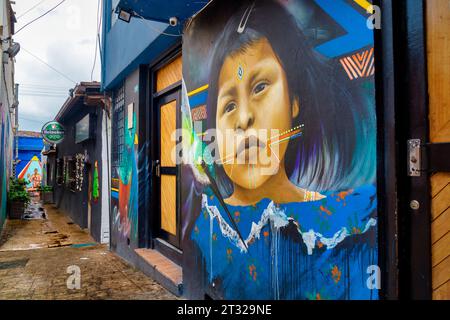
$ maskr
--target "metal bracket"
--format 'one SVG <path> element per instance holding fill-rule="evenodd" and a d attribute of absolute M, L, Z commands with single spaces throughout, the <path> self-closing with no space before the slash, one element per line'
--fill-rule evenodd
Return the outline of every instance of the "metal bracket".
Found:
<path fill-rule="evenodd" d="M 408 145 L 408 176 L 413 177 L 420 177 L 421 175 L 421 140 L 419 139 L 411 139 L 407 141 Z"/>
<path fill-rule="evenodd" d="M 429 172 L 450 172 L 450 143 L 430 143 L 425 145 L 426 149 L 428 163 L 427 168 Z"/>

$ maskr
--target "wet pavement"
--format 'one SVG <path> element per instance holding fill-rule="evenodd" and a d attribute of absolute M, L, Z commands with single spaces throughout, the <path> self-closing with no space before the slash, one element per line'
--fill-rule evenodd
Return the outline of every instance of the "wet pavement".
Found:
<path fill-rule="evenodd" d="M 38 220 L 45 219 L 47 218 L 46 213 L 44 207 L 40 201 L 39 202 L 39 198 L 32 198 L 31 202 L 27 207 L 23 216 L 22 215 L 22 219 L 27 220 Z"/>
<path fill-rule="evenodd" d="M 89 234 L 73 223 L 53 206 L 42 207 L 37 203 L 29 220 L 8 220 L 0 239 L 0 299 L 79 300 L 112 299 L 137 299 L 142 300 L 169 299 L 177 298 L 155 282 L 108 250 L 107 246 L 96 244 Z"/>

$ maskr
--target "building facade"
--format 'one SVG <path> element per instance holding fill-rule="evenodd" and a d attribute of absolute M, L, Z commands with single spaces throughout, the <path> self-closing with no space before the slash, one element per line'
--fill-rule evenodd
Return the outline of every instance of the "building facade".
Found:
<path fill-rule="evenodd" d="M 175 1 L 169 6 L 162 1 L 107 1 L 103 2 L 103 42 L 102 89 L 112 95 L 111 124 L 111 249 L 177 294 L 194 299 L 381 299 L 448 297 L 449 272 L 442 269 L 448 266 L 450 253 L 447 248 L 448 226 L 445 217 L 448 200 L 440 198 L 448 187 L 448 166 L 433 161 L 406 174 L 407 145 L 415 138 L 432 147 L 418 151 L 429 157 L 439 148 L 448 148 L 449 135 L 444 123 L 425 122 L 433 105 L 423 98 L 426 94 L 448 100 L 438 87 L 433 92 L 433 64 L 445 42 L 425 42 L 425 30 L 434 28 L 450 37 L 449 25 L 442 19 L 409 21 L 409 17 L 420 15 L 434 16 L 439 9 L 439 1 L 398 3 L 383 0 L 381 9 L 366 1 L 335 0 L 255 1 Z M 418 117 L 398 118 L 409 98 Z M 434 145 L 428 127 L 438 129 L 441 145 Z M 413 77 L 414 65 L 422 67 L 422 77 Z M 412 77 L 407 83 L 400 80 L 402 70 Z M 400 64 L 399 56 L 407 56 L 406 64 Z"/>
<path fill-rule="evenodd" d="M 16 21 L 13 10 L 11 6 L 11 1 L 7 0 L 2 0 L 0 3 L 0 34 L 3 41 L 1 42 L 2 54 L 2 62 L 0 69 L 2 80 L 0 84 L 0 178 L 0 231 L 7 217 L 7 196 L 9 181 L 13 171 L 13 165 L 14 135 L 18 128 L 17 113 L 18 102 L 15 90 L 14 79 L 14 55 L 7 52 L 13 45 L 11 37 L 14 33 L 14 25 Z"/>
<path fill-rule="evenodd" d="M 45 152 L 47 159 L 47 184 L 53 186 L 55 205 L 66 214 L 83 229 L 88 229 L 93 238 L 99 243 L 109 243 L 109 220 L 108 175 L 109 162 L 107 133 L 109 121 L 104 95 L 100 93 L 100 84 L 95 82 L 82 82 L 74 88 L 72 96 L 67 99 L 55 118 L 65 129 L 65 135 L 64 140 Z"/>

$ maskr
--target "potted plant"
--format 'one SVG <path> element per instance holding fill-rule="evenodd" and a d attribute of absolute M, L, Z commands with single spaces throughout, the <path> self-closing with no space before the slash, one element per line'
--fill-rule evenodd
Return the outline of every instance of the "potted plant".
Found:
<path fill-rule="evenodd" d="M 44 204 L 48 204 L 53 203 L 53 188 L 54 187 L 45 185 L 43 186 L 41 185 L 38 189 L 40 193 L 40 197 L 42 200 Z"/>
<path fill-rule="evenodd" d="M 10 183 L 8 195 L 9 213 L 9 217 L 12 219 L 20 219 L 24 213 L 26 207 L 30 202 L 30 197 L 26 189 L 26 185 L 29 183 L 24 179 L 17 179 L 11 178 Z"/>

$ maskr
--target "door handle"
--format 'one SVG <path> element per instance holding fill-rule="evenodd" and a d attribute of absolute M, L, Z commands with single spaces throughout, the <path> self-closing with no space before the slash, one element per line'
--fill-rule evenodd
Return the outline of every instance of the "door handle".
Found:
<path fill-rule="evenodd" d="M 155 166 L 156 172 L 156 176 L 159 177 L 160 177 L 160 162 L 158 159 L 156 162 L 156 168 Z"/>

